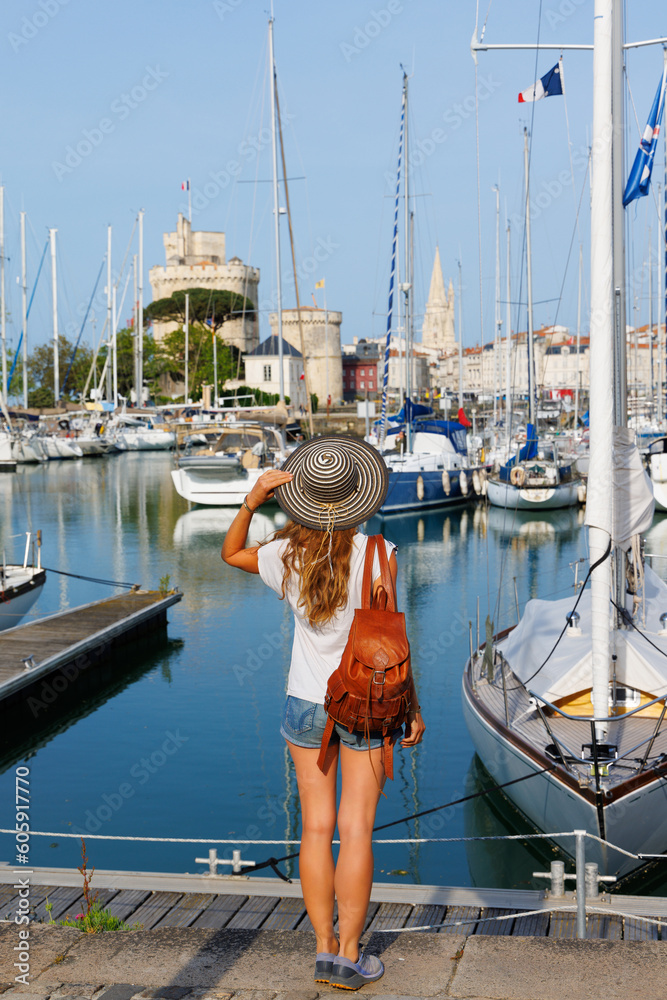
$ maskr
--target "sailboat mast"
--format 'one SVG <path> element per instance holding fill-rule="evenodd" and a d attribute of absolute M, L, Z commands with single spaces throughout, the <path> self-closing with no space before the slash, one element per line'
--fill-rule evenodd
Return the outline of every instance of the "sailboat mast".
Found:
<path fill-rule="evenodd" d="M 411 258 L 411 242 L 410 209 L 409 205 L 410 191 L 409 149 L 408 141 L 409 137 L 408 108 L 408 76 L 404 71 L 403 80 L 404 106 L 405 115 L 404 127 L 405 168 L 404 175 L 404 266 L 405 280 L 401 287 L 404 293 L 405 340 L 406 350 L 406 398 L 411 398 L 413 353 L 412 342 L 412 313 L 411 290 L 412 279 Z M 406 420 L 406 441 L 407 451 L 410 452 L 412 447 L 412 435 L 411 422 Z"/>
<path fill-rule="evenodd" d="M 459 315 L 459 336 L 458 355 L 459 377 L 459 409 L 463 409 L 463 330 L 462 307 L 462 264 L 459 250 L 458 269 Z"/>
<path fill-rule="evenodd" d="M 137 290 L 138 301 L 137 308 L 137 321 L 135 329 L 136 337 L 136 390 L 137 406 L 142 407 L 144 402 L 143 395 L 143 281 L 143 264 L 144 254 L 143 239 L 144 235 L 143 230 L 144 209 L 139 211 L 138 235 Z"/>
<path fill-rule="evenodd" d="M 6 344 L 6 313 L 5 290 L 5 250 L 4 227 L 4 186 L 0 185 L 0 307 L 1 315 L 0 320 L 1 342 L 2 366 L 2 396 L 4 404 L 7 405 L 7 367 Z"/>
<path fill-rule="evenodd" d="M 653 276 L 652 247 L 652 227 L 648 226 L 648 246 L 649 250 L 648 257 L 648 303 L 649 309 L 648 340 L 650 363 L 650 389 L 649 398 L 651 402 L 651 408 L 654 398 L 654 386 L 655 382 L 654 375 L 653 325 Z"/>
<path fill-rule="evenodd" d="M 112 397 L 112 368 L 110 363 L 111 357 L 112 331 L 112 279 L 111 260 L 112 238 L 112 228 L 109 224 L 107 231 L 107 285 L 106 289 L 107 299 L 107 320 L 106 325 L 107 347 L 107 357 L 105 362 L 106 374 L 106 398 L 109 403 Z"/>
<path fill-rule="evenodd" d="M 493 426 L 497 425 L 498 413 L 498 397 L 500 393 L 500 385 L 501 381 L 500 374 L 500 340 L 502 323 L 500 305 L 500 197 L 499 186 L 497 184 L 494 188 L 496 195 L 496 265 L 495 288 L 495 315 L 494 372 Z"/>
<path fill-rule="evenodd" d="M 535 426 L 535 373 L 533 327 L 532 273 L 530 214 L 529 156 L 528 145 L 528 132 L 524 127 L 524 158 L 525 180 L 525 201 L 527 274 L 528 319 L 527 323 L 528 355 L 528 385 L 529 407 L 529 423 Z"/>
<path fill-rule="evenodd" d="M 607 556 L 611 545 L 612 525 L 612 462 L 614 411 L 614 328 L 618 315 L 614 284 L 612 195 L 613 184 L 609 137 L 613 136 L 612 105 L 613 26 L 614 0 L 595 0 L 594 27 L 593 110 L 591 220 L 591 278 L 590 357 L 596 359 L 590 373 L 590 464 L 587 499 L 587 518 L 591 567 L 592 655 L 592 699 L 595 718 L 607 717 L 609 708 L 610 622 L 611 561 Z M 596 738 L 604 741 L 607 730 L 606 723 L 596 723 Z"/>
<path fill-rule="evenodd" d="M 505 421 L 506 425 L 506 436 L 508 455 L 511 436 L 512 411 L 511 400 L 511 317 L 511 232 L 509 221 L 507 227 L 507 243 L 506 308 L 506 386 Z"/>
<path fill-rule="evenodd" d="M 285 397 L 284 386 L 283 343 L 282 331 L 283 321 L 280 240 L 279 203 L 276 113 L 276 78 L 273 28 L 274 20 L 272 15 L 269 19 L 269 52 L 271 81 L 270 85 L 271 105 L 271 117 L 273 188 L 275 254 L 276 268 L 277 335 L 278 339 L 279 379 L 279 398 L 282 403 Z M 303 361 L 305 373 L 306 358 L 304 356 Z"/>
<path fill-rule="evenodd" d="M 576 358 L 575 375 L 575 394 L 574 417 L 574 432 L 576 432 L 578 425 L 580 401 L 580 341 L 581 319 L 582 276 L 583 270 L 583 247 L 580 243 L 579 255 L 578 291 L 577 308 Z"/>
<path fill-rule="evenodd" d="M 26 255 L 26 213 L 22 210 L 20 217 L 21 254 L 22 282 L 22 319 L 23 341 L 23 404 L 26 409 L 28 406 L 28 382 L 27 359 L 27 278 Z"/>
<path fill-rule="evenodd" d="M 56 260 L 56 235 L 57 231 L 54 227 L 49 230 L 52 275 L 52 311 L 53 333 L 53 367 L 54 389 L 54 405 L 57 407 L 60 395 L 59 372 L 58 316 L 57 315 L 57 283 Z"/>
<path fill-rule="evenodd" d="M 613 257 L 613 284 L 615 333 L 614 380 L 614 422 L 616 426 L 627 427 L 627 375 L 625 257 L 624 235 L 625 211 L 623 204 L 624 182 L 624 129 L 623 80 L 624 54 L 623 3 L 618 0 L 611 0 L 612 30 L 611 49 L 611 136 Z M 617 602 L 620 606 L 624 599 L 625 585 L 624 579 L 621 586 L 617 585 Z"/>

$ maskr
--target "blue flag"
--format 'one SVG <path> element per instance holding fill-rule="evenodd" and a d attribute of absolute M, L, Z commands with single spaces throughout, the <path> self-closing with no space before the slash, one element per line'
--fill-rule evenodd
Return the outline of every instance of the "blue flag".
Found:
<path fill-rule="evenodd" d="M 650 183 L 652 167 L 657 147 L 664 107 L 666 72 L 664 71 L 651 108 L 646 127 L 640 141 L 639 147 L 627 182 L 623 198 L 624 208 L 633 200 L 647 195 Z"/>

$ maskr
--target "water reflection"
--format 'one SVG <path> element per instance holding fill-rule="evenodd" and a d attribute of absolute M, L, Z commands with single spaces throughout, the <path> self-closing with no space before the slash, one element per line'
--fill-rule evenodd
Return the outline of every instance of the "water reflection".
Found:
<path fill-rule="evenodd" d="M 571 862 L 566 854 L 547 840 L 526 840 L 500 842 L 491 840 L 468 841 L 465 846 L 472 885 L 489 888 L 545 889 L 545 880 L 532 878 L 533 871 L 548 871 L 552 860 L 566 861 L 566 870 L 571 870 Z M 464 803 L 464 837 L 491 837 L 539 833 L 497 787 L 495 781 L 475 754 L 471 762 L 466 781 L 467 795 L 490 789 L 494 790 L 490 793 Z"/>

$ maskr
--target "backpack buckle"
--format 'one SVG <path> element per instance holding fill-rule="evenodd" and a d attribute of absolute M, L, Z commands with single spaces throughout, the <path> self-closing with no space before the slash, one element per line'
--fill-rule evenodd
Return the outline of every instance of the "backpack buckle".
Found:
<path fill-rule="evenodd" d="M 386 676 L 385 671 L 375 669 L 373 675 L 373 679 L 372 683 L 379 685 L 385 685 Z M 377 680 L 379 674 L 382 680 Z"/>

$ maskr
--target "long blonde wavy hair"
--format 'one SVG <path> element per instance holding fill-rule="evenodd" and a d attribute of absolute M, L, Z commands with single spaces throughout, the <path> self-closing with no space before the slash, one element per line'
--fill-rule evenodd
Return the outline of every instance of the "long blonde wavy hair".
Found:
<path fill-rule="evenodd" d="M 274 539 L 288 541 L 282 556 L 284 568 L 282 590 L 283 599 L 291 575 L 298 579 L 299 587 L 298 605 L 312 627 L 322 626 L 328 623 L 347 602 L 351 552 L 356 531 L 355 527 L 328 532 L 304 526 L 290 520 L 286 525 L 275 533 Z"/>

